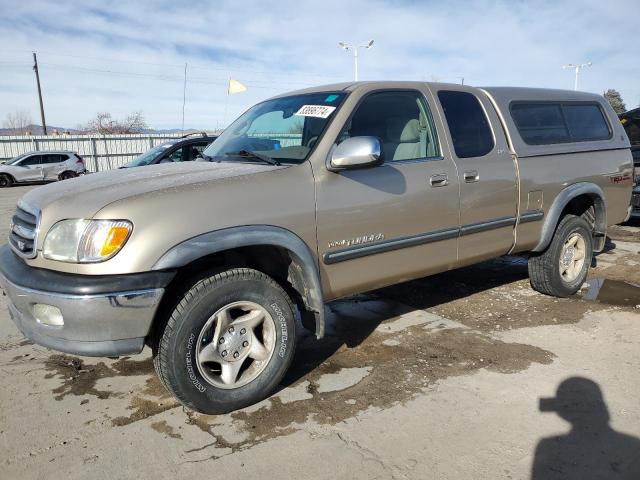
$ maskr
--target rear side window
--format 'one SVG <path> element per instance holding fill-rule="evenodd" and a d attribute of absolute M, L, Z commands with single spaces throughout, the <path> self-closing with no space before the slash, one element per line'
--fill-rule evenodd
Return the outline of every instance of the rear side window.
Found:
<path fill-rule="evenodd" d="M 563 109 L 570 135 L 573 141 L 579 142 L 582 141 L 590 141 L 605 140 L 611 138 L 611 132 L 600 108 L 597 104 L 564 104 Z"/>
<path fill-rule="evenodd" d="M 467 92 L 451 91 L 442 90 L 437 93 L 448 124 L 457 158 L 481 157 L 489 153 L 494 147 L 494 138 L 486 115 L 479 101 L 474 95 Z"/>
<path fill-rule="evenodd" d="M 50 154 L 48 155 L 43 155 L 42 158 L 42 163 L 46 164 L 50 164 L 61 163 L 67 160 L 69 156 L 65 155 L 55 154 Z"/>
<path fill-rule="evenodd" d="M 571 103 L 559 102 L 529 103 L 519 102 L 511 105 L 510 109 L 512 117 L 524 142 L 530 145 L 538 145 L 605 140 L 611 138 L 611 131 L 599 105 L 595 103 Z"/>
<path fill-rule="evenodd" d="M 560 104 L 514 104 L 511 108 L 511 114 L 522 137 L 525 142 L 530 145 L 552 144 L 570 142 L 570 137 L 563 116 Z"/>

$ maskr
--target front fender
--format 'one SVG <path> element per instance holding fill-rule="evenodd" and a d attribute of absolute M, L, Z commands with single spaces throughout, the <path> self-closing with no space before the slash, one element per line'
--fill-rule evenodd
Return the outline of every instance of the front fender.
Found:
<path fill-rule="evenodd" d="M 199 235 L 183 242 L 168 250 L 153 266 L 151 270 L 167 270 L 179 268 L 205 256 L 240 247 L 266 245 L 279 247 L 287 250 L 296 264 L 300 269 L 305 291 L 300 293 L 305 297 L 308 306 L 315 315 L 315 331 L 317 338 L 322 338 L 325 329 L 324 304 L 321 283 L 317 263 L 306 243 L 295 234 L 287 229 L 266 225 L 247 225 L 219 230 Z"/>

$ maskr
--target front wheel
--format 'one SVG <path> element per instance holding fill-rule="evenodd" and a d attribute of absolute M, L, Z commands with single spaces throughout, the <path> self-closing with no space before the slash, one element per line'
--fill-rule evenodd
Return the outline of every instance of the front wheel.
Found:
<path fill-rule="evenodd" d="M 565 215 L 558 225 L 550 245 L 544 253 L 529 258 L 528 267 L 531 285 L 537 292 L 559 297 L 565 297 L 575 294 L 580 288 L 586 279 L 593 255 L 591 229 L 586 221 L 581 217 L 573 215 Z"/>
<path fill-rule="evenodd" d="M 238 267 L 198 281 L 182 298 L 171 314 L 154 349 L 154 365 L 161 380 L 171 393 L 186 406 L 201 413 L 214 414 L 224 413 L 256 403 L 271 393 L 285 374 L 293 358 L 295 348 L 296 322 L 292 303 L 285 291 L 272 279 L 259 271 Z"/>
<path fill-rule="evenodd" d="M 0 174 L 0 188 L 4 188 L 9 187 L 13 184 L 13 180 L 10 176 L 2 174 L 1 176 Z"/>

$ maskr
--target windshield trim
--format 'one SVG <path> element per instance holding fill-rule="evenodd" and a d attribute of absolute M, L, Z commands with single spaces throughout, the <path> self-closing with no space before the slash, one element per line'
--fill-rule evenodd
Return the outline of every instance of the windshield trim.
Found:
<path fill-rule="evenodd" d="M 273 159 L 283 164 L 289 164 L 300 165 L 309 161 L 318 146 L 322 141 L 330 124 L 334 121 L 352 92 L 345 90 L 328 90 L 326 91 L 317 91 L 302 93 L 285 94 L 269 98 L 253 105 L 236 118 L 227 128 L 229 128 L 246 113 L 250 110 L 269 101 L 277 100 L 285 98 L 319 94 L 324 95 L 338 94 L 343 97 L 341 102 L 331 114 L 329 121 L 326 122 L 322 130 L 318 136 L 318 139 L 303 159 L 298 159 L 285 157 L 269 156 Z M 222 162 L 230 158 L 222 154 L 214 156 L 207 156 L 215 162 Z M 208 148 L 214 143 L 213 142 L 206 147 Z"/>

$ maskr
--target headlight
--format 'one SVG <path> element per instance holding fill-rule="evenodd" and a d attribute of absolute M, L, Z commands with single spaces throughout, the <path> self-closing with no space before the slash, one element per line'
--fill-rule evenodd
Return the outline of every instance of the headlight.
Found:
<path fill-rule="evenodd" d="M 71 220 L 63 220 L 55 224 L 46 235 L 43 247 L 43 254 L 45 258 L 61 261 L 79 263 L 92 263 L 104 261 L 112 257 L 124 246 L 130 235 L 133 227 L 130 222 L 123 220 L 96 220 L 75 219 Z"/>

